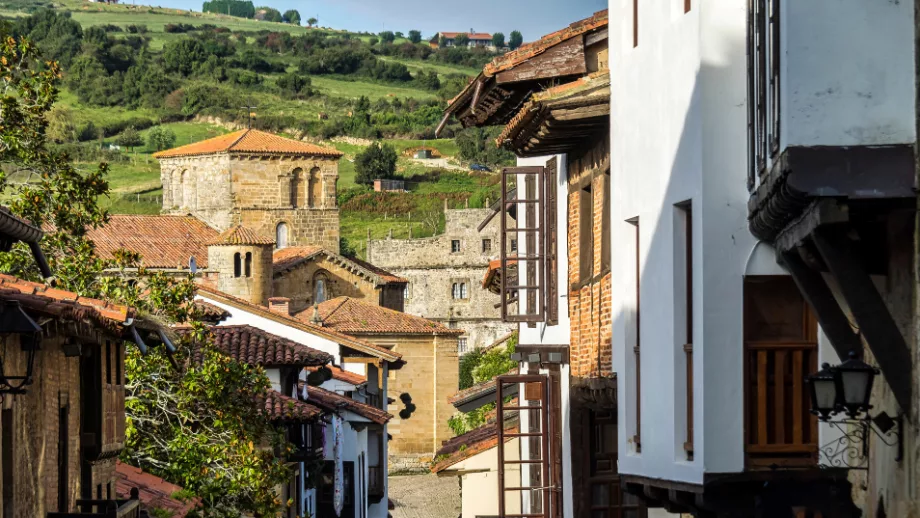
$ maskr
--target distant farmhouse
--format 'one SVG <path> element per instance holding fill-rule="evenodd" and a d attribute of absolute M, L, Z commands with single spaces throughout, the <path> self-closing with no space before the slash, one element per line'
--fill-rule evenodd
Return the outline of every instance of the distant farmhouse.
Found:
<path fill-rule="evenodd" d="M 441 37 L 444 37 L 444 47 L 452 47 L 456 45 L 455 38 L 459 35 L 466 34 L 469 39 L 467 45 L 469 47 L 483 47 L 491 50 L 495 50 L 492 40 L 492 35 L 488 33 L 479 33 L 472 30 L 468 32 L 437 32 L 429 41 L 431 48 L 440 48 Z"/>

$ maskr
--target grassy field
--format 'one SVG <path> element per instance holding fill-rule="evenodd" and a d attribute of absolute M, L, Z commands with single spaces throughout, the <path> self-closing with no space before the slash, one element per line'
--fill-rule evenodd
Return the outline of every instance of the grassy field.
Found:
<path fill-rule="evenodd" d="M 448 65 L 440 63 L 430 63 L 426 61 L 412 60 L 404 59 L 388 56 L 379 56 L 378 58 L 384 61 L 400 63 L 406 66 L 413 73 L 420 71 L 430 72 L 432 71 L 437 72 L 442 80 L 446 75 L 457 74 L 463 74 L 472 77 L 478 74 L 481 70 L 455 65 Z"/>

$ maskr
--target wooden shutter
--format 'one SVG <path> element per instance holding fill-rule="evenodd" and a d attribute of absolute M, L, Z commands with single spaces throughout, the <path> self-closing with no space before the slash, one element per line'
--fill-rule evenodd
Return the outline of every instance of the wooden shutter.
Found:
<path fill-rule="evenodd" d="M 590 184 L 578 191 L 579 213 L 579 251 L 578 255 L 579 267 L 579 281 L 582 283 L 588 283 L 593 279 L 594 265 L 594 239 L 593 216 L 593 195 Z"/>
<path fill-rule="evenodd" d="M 611 220 L 611 208 L 610 180 L 609 169 L 602 175 L 600 175 L 598 188 L 599 194 L 602 198 L 602 219 L 600 227 L 602 235 L 601 238 L 601 274 L 610 271 L 611 263 L 611 230 L 610 226 Z"/>
<path fill-rule="evenodd" d="M 547 163 L 544 171 L 546 200 L 545 207 L 546 239 L 546 254 L 545 269 L 547 308 L 547 316 L 546 321 L 548 325 L 558 325 L 558 229 L 556 212 L 557 208 L 557 157 L 553 157 Z"/>
<path fill-rule="evenodd" d="M 545 317 L 546 282 L 544 221 L 545 217 L 544 167 L 515 167 L 503 169 L 501 192 L 501 297 L 502 319 L 507 322 L 542 322 Z M 524 245 L 515 252 L 508 251 L 511 240 L 522 238 Z M 509 228 L 507 214 L 514 209 L 517 218 L 515 225 Z"/>

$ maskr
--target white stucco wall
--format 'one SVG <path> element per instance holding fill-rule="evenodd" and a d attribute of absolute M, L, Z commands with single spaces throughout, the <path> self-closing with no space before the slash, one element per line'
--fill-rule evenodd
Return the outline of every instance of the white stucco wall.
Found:
<path fill-rule="evenodd" d="M 911 144 L 915 139 L 915 116 L 913 108 L 915 99 L 914 46 L 914 1 L 810 0 L 781 2 L 782 90 L 783 124 L 780 129 L 782 146 Z"/>
<path fill-rule="evenodd" d="M 439 476 L 447 476 L 452 473 L 458 474 L 461 479 L 461 494 L 462 518 L 475 518 L 479 516 L 497 516 L 499 512 L 498 492 L 499 486 L 497 466 L 498 458 L 498 449 L 494 447 L 457 463 L 446 470 Z M 515 438 L 505 443 L 505 460 L 519 460 L 520 440 Z M 517 493 L 509 492 L 505 510 L 509 514 L 520 513 L 520 500 L 514 497 Z M 517 480 L 520 476 L 520 464 L 506 465 L 506 480 Z"/>

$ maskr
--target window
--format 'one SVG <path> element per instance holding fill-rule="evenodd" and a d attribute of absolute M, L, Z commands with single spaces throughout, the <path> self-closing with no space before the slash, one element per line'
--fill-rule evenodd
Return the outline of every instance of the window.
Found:
<path fill-rule="evenodd" d="M 465 354 L 467 351 L 467 338 L 463 337 L 458 339 L 458 353 L 461 354 Z"/>
<path fill-rule="evenodd" d="M 546 162 L 544 172 L 544 186 L 546 199 L 544 220 L 546 229 L 545 272 L 545 281 L 547 286 L 546 295 L 546 322 L 549 326 L 558 324 L 558 292 L 557 285 L 558 279 L 557 220 L 556 216 L 557 190 L 557 158 L 553 157 Z"/>
<path fill-rule="evenodd" d="M 320 207 L 322 204 L 322 187 L 320 170 L 318 167 L 314 167 L 310 172 L 309 177 L 309 194 L 308 205 L 312 208 Z"/>
<path fill-rule="evenodd" d="M 468 286 L 466 282 L 454 282 L 452 285 L 452 299 L 459 300 L 468 299 Z"/>
<path fill-rule="evenodd" d="M 287 224 L 283 222 L 277 224 L 276 231 L 276 248 L 280 249 L 284 248 L 288 246 L 288 231 Z"/>
<path fill-rule="evenodd" d="M 586 283 L 591 282 L 594 274 L 594 199 L 591 187 L 589 184 L 578 192 L 579 222 L 579 278 L 581 283 Z"/>
<path fill-rule="evenodd" d="M 241 261 L 241 253 L 234 253 L 234 277 L 237 278 L 241 277 L 241 272 L 242 268 Z"/>
<path fill-rule="evenodd" d="M 247 252 L 245 256 L 245 277 L 250 278 L 252 275 L 252 252 Z"/>
<path fill-rule="evenodd" d="M 500 263 L 501 273 L 501 319 L 506 322 L 526 322 L 531 325 L 546 321 L 547 271 L 547 241 L 544 220 L 546 216 L 546 184 L 545 167 L 508 167 L 502 170 L 501 191 L 501 234 L 502 250 Z M 505 213 L 515 208 L 516 217 L 506 217 Z M 516 239 L 524 239 L 519 248 Z M 505 243 L 510 243 L 511 253 L 507 249 Z"/>
<path fill-rule="evenodd" d="M 4 517 L 11 517 L 15 515 L 14 469 L 15 464 L 14 459 L 15 451 L 14 444 L 14 417 L 12 408 L 7 409 L 3 409 L 0 415 L 2 422 L 2 445 L 0 445 L 0 456 L 2 456 L 2 504 Z"/>
<path fill-rule="evenodd" d="M 460 240 L 452 240 L 451 243 L 451 252 L 454 253 L 459 253 L 461 250 L 460 244 Z"/>
<path fill-rule="evenodd" d="M 409 299 L 411 298 L 411 284 L 407 282 L 404 288 L 404 299 L 408 300 Z"/>
<path fill-rule="evenodd" d="M 328 286 L 328 277 L 325 271 L 319 271 L 314 276 L 314 303 L 319 304 L 324 302 L 330 298 Z"/>
<path fill-rule="evenodd" d="M 675 241 L 674 271 L 675 293 L 675 318 L 684 320 L 675 322 L 675 328 L 684 330 L 678 344 L 684 365 L 684 385 L 685 393 L 684 410 L 686 415 L 684 448 L 687 460 L 693 460 L 693 355 L 693 244 L 692 221 L 692 202 L 688 200 L 676 206 L 674 233 Z M 676 364 L 680 366 L 681 358 L 676 358 Z"/>
<path fill-rule="evenodd" d="M 517 252 L 517 240 L 515 239 L 511 239 L 510 242 L 510 251 L 513 252 Z"/>
<path fill-rule="evenodd" d="M 483 239 L 482 242 L 482 253 L 486 254 L 491 252 L 491 239 Z"/>
<path fill-rule="evenodd" d="M 749 0 L 748 42 L 749 160 L 748 188 L 752 191 L 757 176 L 765 174 L 768 164 L 768 159 L 774 158 L 779 149 L 780 119 L 780 62 L 781 56 L 779 14 L 779 0 Z"/>
<path fill-rule="evenodd" d="M 302 205 L 302 189 L 301 185 L 302 181 L 301 178 L 303 174 L 302 169 L 298 168 L 291 172 L 290 189 L 290 203 L 294 209 Z"/>

